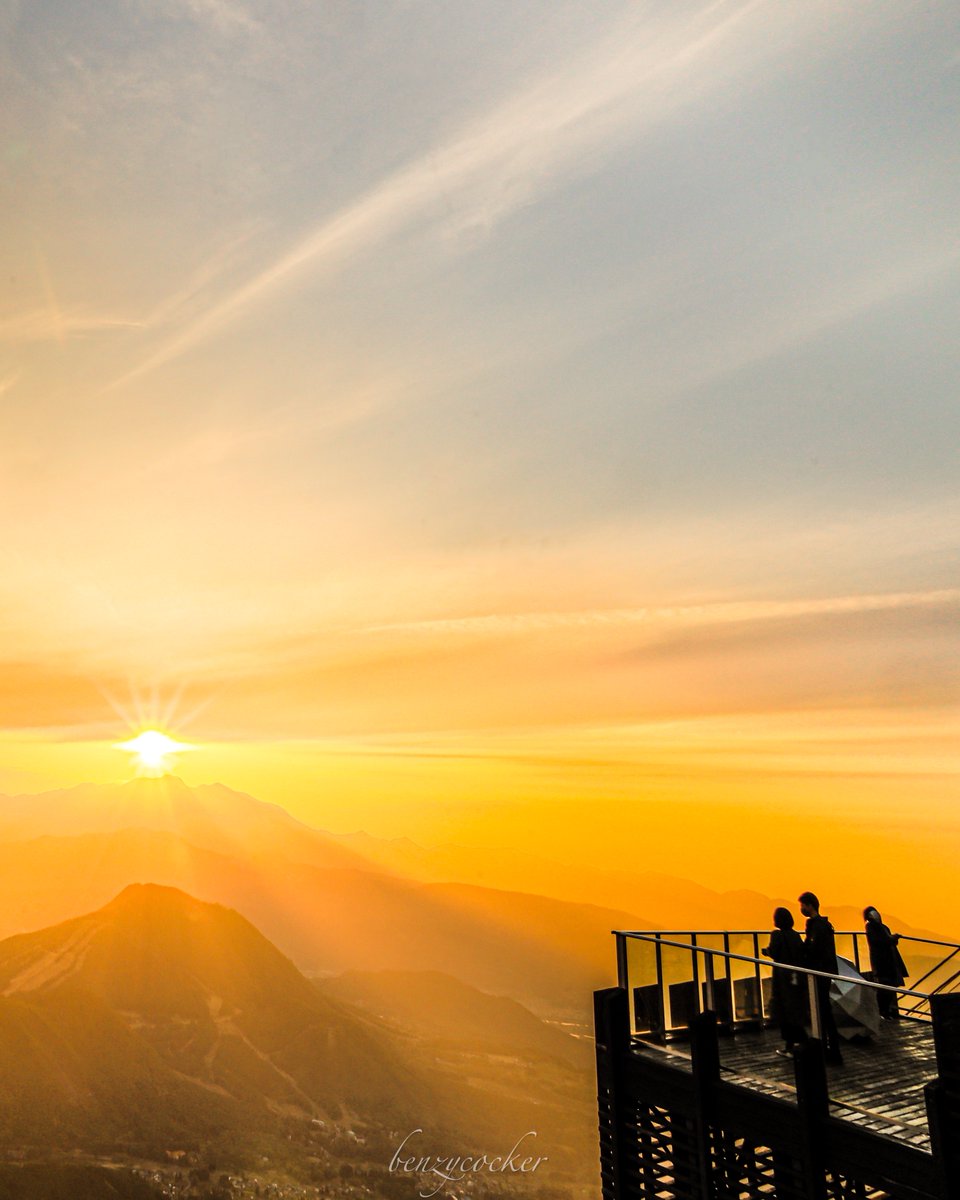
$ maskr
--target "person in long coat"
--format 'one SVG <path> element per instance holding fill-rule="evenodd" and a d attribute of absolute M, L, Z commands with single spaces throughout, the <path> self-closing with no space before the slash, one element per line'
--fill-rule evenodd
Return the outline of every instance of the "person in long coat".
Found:
<path fill-rule="evenodd" d="M 806 967 L 835 977 L 838 973 L 834 927 L 827 917 L 820 913 L 819 898 L 813 892 L 804 892 L 798 898 L 802 914 L 807 918 L 805 939 Z M 843 1061 L 831 997 L 831 979 L 816 976 L 816 990 L 821 1021 L 826 1061 L 834 1065 L 842 1065 Z"/>
<path fill-rule="evenodd" d="M 898 948 L 900 935 L 892 933 L 887 925 L 883 923 L 881 916 L 877 909 L 871 906 L 864 909 L 865 929 L 872 972 L 876 982 L 893 987 L 902 987 L 908 974 L 907 970 Z M 880 1015 L 887 1020 L 899 1018 L 898 998 L 895 992 L 877 992 Z"/>
<path fill-rule="evenodd" d="M 761 952 L 783 967 L 773 970 L 772 1015 L 779 1024 L 785 1047 L 777 1053 L 791 1056 L 796 1045 L 805 1040 L 806 1000 L 806 977 L 799 973 L 785 968 L 805 965 L 805 948 L 803 940 L 794 927 L 794 917 L 788 909 L 779 906 L 773 913 L 774 929 L 771 934 L 769 945 Z"/>

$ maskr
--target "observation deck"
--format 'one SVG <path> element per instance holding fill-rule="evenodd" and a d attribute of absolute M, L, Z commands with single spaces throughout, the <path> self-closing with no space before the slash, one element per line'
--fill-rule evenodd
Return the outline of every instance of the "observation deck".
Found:
<path fill-rule="evenodd" d="M 911 987 L 889 988 L 858 972 L 868 956 L 863 932 L 837 933 L 840 974 L 830 975 L 807 968 L 778 966 L 760 955 L 768 930 L 705 931 L 615 931 L 619 986 L 595 993 L 602 1184 L 604 1200 L 867 1200 L 960 1200 L 960 944 L 904 937 L 900 944 L 915 981 Z M 774 971 L 790 970 L 807 985 L 808 1037 L 792 1057 L 777 1055 L 782 1042 L 772 1009 Z M 843 1045 L 843 1065 L 828 1065 L 824 1057 L 818 979 L 828 978 Z M 880 1021 L 876 999 L 894 993 L 900 1019 Z"/>

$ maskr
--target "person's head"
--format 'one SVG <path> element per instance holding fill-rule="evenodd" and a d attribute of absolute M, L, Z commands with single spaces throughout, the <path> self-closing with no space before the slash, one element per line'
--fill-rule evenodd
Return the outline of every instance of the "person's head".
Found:
<path fill-rule="evenodd" d="M 794 926 L 794 919 L 792 913 L 786 907 L 778 907 L 774 910 L 773 917 L 773 922 L 775 927 L 780 930 L 792 929 Z"/>
<path fill-rule="evenodd" d="M 808 891 L 803 893 L 798 897 L 801 913 L 806 917 L 814 916 L 819 914 L 820 904 L 818 898 L 814 893 Z"/>
<path fill-rule="evenodd" d="M 863 910 L 863 916 L 865 921 L 881 922 L 881 917 L 878 911 L 875 907 L 869 906 Z"/>

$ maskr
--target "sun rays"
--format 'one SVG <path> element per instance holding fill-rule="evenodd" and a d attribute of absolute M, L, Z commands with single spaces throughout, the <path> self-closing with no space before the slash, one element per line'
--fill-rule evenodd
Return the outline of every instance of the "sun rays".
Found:
<path fill-rule="evenodd" d="M 196 749 L 188 744 L 177 742 L 158 730 L 150 729 L 142 732 L 136 737 L 123 743 L 119 743 L 114 747 L 134 754 L 139 776 L 158 776 L 168 773 L 173 764 L 175 756 L 183 752 Z"/>

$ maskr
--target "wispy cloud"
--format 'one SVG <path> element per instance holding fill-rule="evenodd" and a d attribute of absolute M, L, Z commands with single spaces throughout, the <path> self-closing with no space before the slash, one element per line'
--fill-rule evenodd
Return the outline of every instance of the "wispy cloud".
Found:
<path fill-rule="evenodd" d="M 780 314 L 763 313 L 763 320 L 732 332 L 714 359 L 681 381 L 682 390 L 692 389 L 769 359 L 815 338 L 819 335 L 902 298 L 935 286 L 956 273 L 960 265 L 960 246 L 955 239 L 910 252 L 893 263 L 872 264 L 852 278 L 841 278 L 815 296 L 801 296 L 792 302 L 780 300 Z"/>
<path fill-rule="evenodd" d="M 213 249 L 178 288 L 159 302 L 146 316 L 143 323 L 147 328 L 163 328 L 192 319 L 198 309 L 209 303 L 209 289 L 220 280 L 229 269 L 237 264 L 241 250 L 249 241 L 256 231 L 256 227 L 252 225 L 241 230 Z"/>
<path fill-rule="evenodd" d="M 809 617 L 820 617 L 937 607 L 960 602 L 960 589 L 941 589 L 932 591 L 886 594 L 870 594 L 777 601 L 736 601 L 684 606 L 599 609 L 565 612 L 542 612 L 503 614 L 377 625 L 367 629 L 371 633 L 394 631 L 430 635 L 505 635 L 562 629 L 634 626 L 669 627 L 692 627 L 767 622 Z"/>
<path fill-rule="evenodd" d="M 174 11 L 185 13 L 203 25 L 224 34 L 241 33 L 255 33 L 261 29 L 261 24 L 250 13 L 245 6 L 233 0 L 174 0 L 172 7 Z"/>
<path fill-rule="evenodd" d="M 144 322 L 124 317 L 75 311 L 64 311 L 45 307 L 0 317 L 0 339 L 15 342 L 61 341 L 69 338 L 126 329 L 143 327 Z"/>
<path fill-rule="evenodd" d="M 118 382 L 127 383 L 199 344 L 309 270 L 316 272 L 375 247 L 403 228 L 427 221 L 447 232 L 470 226 L 489 226 L 556 187 L 561 181 L 595 169 L 605 150 L 650 127 L 730 82 L 757 70 L 766 57 L 778 53 L 769 34 L 770 9 L 754 0 L 744 4 L 711 3 L 693 18 L 658 24 L 634 16 L 565 68 L 526 85 L 467 124 L 459 133 L 398 171 L 317 226 L 271 264 L 208 307 L 149 354 Z M 792 27 L 794 52 L 799 29 Z"/>

